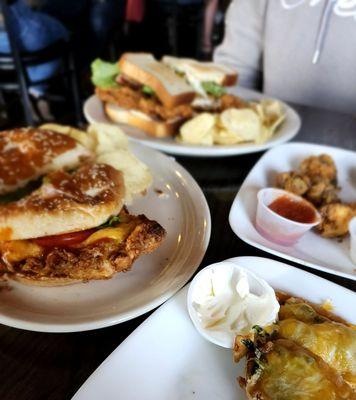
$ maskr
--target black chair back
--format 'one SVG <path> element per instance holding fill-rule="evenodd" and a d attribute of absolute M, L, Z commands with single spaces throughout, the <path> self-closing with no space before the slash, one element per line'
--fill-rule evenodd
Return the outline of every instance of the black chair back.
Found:
<path fill-rule="evenodd" d="M 11 21 L 11 13 L 10 6 L 17 0 L 0 0 L 1 11 L 3 12 L 4 25 L 8 36 L 11 54 L 0 53 L 0 72 L 4 73 L 14 71 L 16 78 L 9 81 L 0 82 L 0 89 L 16 91 L 20 96 L 24 112 L 25 120 L 28 125 L 34 125 L 34 118 L 32 113 L 31 100 L 28 90 L 30 86 L 38 84 L 47 83 L 56 79 L 62 77 L 67 79 L 68 87 L 71 89 L 76 121 L 79 125 L 83 120 L 82 111 L 74 57 L 71 47 L 71 43 L 63 40 L 58 41 L 41 50 L 32 52 L 25 52 L 20 50 Z M 40 64 L 59 59 L 63 61 L 63 71 L 51 77 L 35 82 L 31 81 L 27 71 L 28 66 Z M 36 113 L 40 115 L 36 101 L 32 103 Z"/>
<path fill-rule="evenodd" d="M 17 74 L 17 78 L 21 99 L 23 106 L 24 114 L 27 125 L 33 125 L 34 121 L 31 110 L 31 104 L 29 95 L 27 87 L 27 72 L 22 62 L 20 52 L 10 20 L 10 13 L 9 6 L 16 1 L 13 0 L 0 0 L 1 11 L 2 11 L 4 22 L 4 26 L 7 33 L 12 57 L 15 65 Z"/>

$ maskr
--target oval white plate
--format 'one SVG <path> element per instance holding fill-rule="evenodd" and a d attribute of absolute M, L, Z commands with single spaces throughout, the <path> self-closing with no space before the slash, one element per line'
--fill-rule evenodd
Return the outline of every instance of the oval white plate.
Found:
<path fill-rule="evenodd" d="M 163 139 L 151 137 L 138 128 L 123 124 L 119 124 L 122 129 L 127 133 L 130 139 L 134 141 L 140 142 L 146 145 L 171 154 L 195 156 L 200 157 L 216 157 L 237 155 L 258 152 L 272 147 L 290 140 L 298 133 L 301 125 L 301 121 L 299 116 L 293 108 L 283 102 L 286 112 L 286 119 L 272 139 L 263 144 L 259 145 L 248 143 L 226 146 L 219 146 L 191 145 L 178 143 L 172 138 L 165 138 Z M 113 123 L 105 114 L 101 102 L 97 96 L 93 95 L 84 103 L 84 114 L 89 123 L 97 122 Z M 257 100 L 269 97 L 260 93 L 238 87 L 230 89 L 230 92 L 235 93 L 245 99 L 250 100 Z"/>
<path fill-rule="evenodd" d="M 350 241 L 348 237 L 341 240 L 324 238 L 313 231 L 308 231 L 294 246 L 282 246 L 272 242 L 261 236 L 255 227 L 255 219 L 257 204 L 257 192 L 264 187 L 273 186 L 275 177 L 278 172 L 295 170 L 303 159 L 311 155 L 328 154 L 334 159 L 338 173 L 338 184 L 341 188 L 340 198 L 347 202 L 356 202 L 355 175 L 355 165 L 356 153 L 347 150 L 326 146 L 304 143 L 289 143 L 270 150 L 260 158 L 246 178 L 236 196 L 231 208 L 229 218 L 230 225 L 235 234 L 247 243 L 262 250 L 303 265 L 337 275 L 356 280 L 356 265 L 352 262 L 349 251 Z"/>
<path fill-rule="evenodd" d="M 187 286 L 152 315 L 127 338 L 102 364 L 89 378 L 73 398 L 73 400 L 94 400 L 98 399 L 113 400 L 119 399 L 170 400 L 246 400 L 245 392 L 239 387 L 236 377 L 244 375 L 244 361 L 234 364 L 231 350 L 216 346 L 204 339 L 195 329 L 189 317 L 186 305 Z M 316 303 L 321 303 L 329 298 L 334 306 L 334 312 L 352 323 L 356 323 L 354 307 L 356 296 L 353 292 L 324 279 L 293 267 L 270 259 L 257 257 L 237 257 L 229 260 L 251 271 L 268 282 L 272 287 Z"/>
<path fill-rule="evenodd" d="M 167 235 L 162 245 L 152 254 L 140 257 L 129 272 L 118 274 L 109 281 L 95 281 L 68 286 L 47 288 L 26 286 L 16 283 L 10 283 L 11 291 L 0 285 L 0 323 L 22 329 L 47 332 L 71 332 L 95 329 L 116 324 L 136 317 L 158 306 L 169 298 L 187 282 L 199 265 L 204 255 L 209 242 L 211 225 L 209 209 L 201 189 L 188 172 L 171 158 L 139 144 L 131 143 L 131 148 L 138 157 L 149 166 L 154 178 L 153 184 L 145 196 L 135 199 L 134 204 L 128 207 L 130 212 L 144 215 L 157 221 L 167 230 Z"/>

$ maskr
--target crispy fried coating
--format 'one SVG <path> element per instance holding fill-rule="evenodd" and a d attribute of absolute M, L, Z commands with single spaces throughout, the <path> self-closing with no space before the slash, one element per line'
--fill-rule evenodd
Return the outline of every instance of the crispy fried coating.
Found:
<path fill-rule="evenodd" d="M 290 172 L 284 172 L 277 174 L 276 179 L 276 186 L 280 188 L 301 196 L 302 196 L 309 190 L 311 186 L 311 182 L 308 176 L 302 175 L 296 172 L 292 171 Z"/>
<path fill-rule="evenodd" d="M 176 118 L 188 119 L 192 117 L 193 113 L 192 107 L 188 104 L 184 104 L 171 108 L 166 107 L 160 103 L 156 97 L 146 97 L 141 90 L 136 90 L 128 86 L 124 86 L 118 87 L 104 89 L 96 87 L 96 94 L 102 101 L 114 104 L 125 109 L 131 109 L 143 112 L 156 119 L 165 121 Z"/>
<path fill-rule="evenodd" d="M 300 171 L 302 175 L 307 175 L 310 179 L 312 183 L 317 183 L 321 181 L 329 182 L 335 184 L 337 183 L 337 173 L 336 166 L 333 160 L 328 154 L 322 154 L 318 156 L 312 156 L 305 159 L 301 162 L 300 167 Z"/>
<path fill-rule="evenodd" d="M 301 163 L 298 171 L 283 172 L 276 175 L 276 186 L 293 193 L 304 197 L 316 207 L 321 207 L 328 204 L 335 203 L 341 203 L 338 194 L 340 188 L 337 187 L 337 172 L 335 164 L 332 158 L 329 155 L 324 154 L 317 156 L 312 156 L 304 159 Z"/>
<path fill-rule="evenodd" d="M 337 203 L 340 202 L 338 195 L 340 189 L 330 182 L 325 180 L 326 181 L 320 181 L 311 185 L 305 196 L 309 201 L 317 207 L 333 203 Z"/>
<path fill-rule="evenodd" d="M 352 217 L 356 215 L 356 209 L 355 204 L 332 203 L 334 204 L 328 204 L 320 208 L 320 213 L 322 217 L 322 221 L 317 227 L 318 232 L 324 237 L 328 238 L 332 238 L 345 236 L 348 232 L 348 225 Z"/>
<path fill-rule="evenodd" d="M 8 267 L 0 261 L 0 280 L 19 276 L 36 281 L 45 278 L 63 278 L 86 281 L 96 279 L 109 279 L 116 273 L 130 269 L 135 260 L 143 254 L 151 253 L 161 245 L 165 235 L 165 231 L 156 221 L 150 220 L 143 215 L 135 216 L 121 213 L 123 221 L 121 225 L 128 227 L 127 236 L 121 242 L 111 238 L 100 240 L 88 245 L 84 243 L 77 246 L 64 248 L 55 247 L 46 252 L 35 257 L 29 257 Z"/>

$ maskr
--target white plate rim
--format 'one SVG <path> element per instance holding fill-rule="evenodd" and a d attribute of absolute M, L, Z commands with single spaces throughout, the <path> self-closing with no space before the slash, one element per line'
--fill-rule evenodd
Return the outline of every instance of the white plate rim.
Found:
<path fill-rule="evenodd" d="M 275 149 L 271 149 L 259 159 L 246 177 L 235 197 L 230 209 L 229 216 L 229 223 L 232 230 L 241 240 L 254 247 L 287 260 L 300 264 L 307 267 L 325 272 L 330 274 L 339 276 L 353 280 L 356 280 L 356 274 L 352 274 L 345 272 L 334 270 L 330 268 L 289 255 L 270 248 L 246 237 L 243 230 L 241 230 L 239 224 L 236 224 L 234 216 L 235 209 L 238 209 L 238 204 L 240 201 L 240 194 L 250 175 L 254 173 L 255 170 L 259 168 L 259 163 L 269 156 L 269 153 Z M 286 143 L 278 147 L 283 147 L 298 146 L 302 145 L 309 146 L 316 146 L 325 149 L 326 152 L 332 149 L 341 150 L 350 154 L 356 154 L 353 151 L 333 146 L 312 143 L 300 142 L 294 142 L 292 143 Z"/>
<path fill-rule="evenodd" d="M 161 151 L 176 155 L 199 157 L 218 157 L 233 156 L 260 152 L 291 140 L 297 135 L 301 127 L 301 119 L 298 113 L 290 106 L 279 99 L 286 111 L 287 116 L 295 125 L 294 129 L 278 138 L 273 138 L 265 143 L 260 145 L 248 143 L 239 145 L 221 146 L 205 146 L 181 144 L 173 142 L 165 142 L 160 139 L 142 139 L 136 138 L 128 134 L 129 140 L 141 143 Z M 93 103 L 101 102 L 95 94 L 86 99 L 83 108 L 85 117 L 89 123 L 93 123 L 98 122 L 91 116 L 90 109 Z M 273 98 L 270 96 L 238 87 L 239 90 L 247 91 L 250 97 L 265 98 Z M 105 123 L 114 124 L 114 123 L 105 117 Z M 115 124 L 117 127 L 121 124 Z"/>
<path fill-rule="evenodd" d="M 178 295 L 185 293 L 185 297 L 186 299 L 190 283 L 189 283 L 177 293 L 144 321 L 124 340 L 112 352 L 93 372 L 81 386 L 77 391 L 72 398 L 72 400 L 83 400 L 87 390 L 86 387 L 93 384 L 100 375 L 102 369 L 110 365 L 112 358 L 113 360 L 120 351 L 120 349 L 129 345 L 131 341 L 145 329 L 145 327 L 155 323 L 155 319 L 158 318 L 161 313 L 165 313 L 177 300 Z M 257 262 L 262 263 L 265 261 L 271 262 L 278 268 L 286 269 L 288 274 L 296 274 L 306 278 L 310 277 L 320 288 L 325 288 L 325 286 L 336 291 L 341 294 L 343 292 L 349 296 L 355 296 L 355 293 L 351 291 L 351 290 L 326 279 L 283 262 L 274 260 L 266 257 L 250 256 L 239 256 L 230 258 L 224 261 L 236 262 L 238 265 L 242 260 L 252 264 Z M 299 297 L 298 293 L 291 293 L 290 294 Z M 189 319 L 188 310 L 186 309 L 187 318 Z M 248 266 L 244 264 L 243 268 L 248 268 Z M 326 297 L 331 290 L 327 290 Z M 311 300 L 304 296 L 303 296 L 307 300 Z M 254 273 L 259 274 L 253 270 Z M 278 288 L 273 289 L 278 290 Z"/>
<path fill-rule="evenodd" d="M 5 316 L 0 313 L 0 323 L 10 327 L 37 332 L 58 333 L 67 333 L 88 331 L 107 327 L 119 324 L 135 318 L 144 314 L 163 304 L 185 285 L 199 267 L 204 257 L 210 241 L 211 233 L 211 217 L 210 210 L 202 189 L 190 173 L 172 157 L 168 156 L 153 149 L 138 143 L 131 143 L 129 147 L 142 149 L 151 153 L 156 157 L 164 157 L 185 180 L 189 181 L 190 192 L 193 191 L 195 195 L 199 197 L 199 206 L 202 210 L 206 220 L 206 224 L 202 241 L 202 251 L 198 254 L 193 254 L 194 267 L 182 274 L 179 284 L 148 302 L 144 305 L 120 314 L 115 318 L 109 317 L 90 322 L 82 322 L 66 324 L 53 323 L 49 324 L 38 322 L 33 322 L 13 317 Z M 193 261 L 189 258 L 186 262 Z"/>

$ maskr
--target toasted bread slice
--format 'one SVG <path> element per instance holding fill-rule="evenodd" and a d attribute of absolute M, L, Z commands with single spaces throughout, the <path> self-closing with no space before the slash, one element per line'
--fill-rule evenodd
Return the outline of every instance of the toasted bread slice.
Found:
<path fill-rule="evenodd" d="M 109 217 L 118 213 L 122 208 L 125 194 L 123 176 L 121 172 L 106 164 L 88 164 L 82 166 L 72 174 L 63 171 L 57 171 L 48 175 L 41 187 L 19 201 L 0 205 L 0 240 L 14 240 L 34 238 L 51 235 L 55 235 L 87 229 L 96 227 L 106 221 Z"/>
<path fill-rule="evenodd" d="M 223 86 L 231 86 L 237 83 L 238 73 L 231 68 L 227 66 L 210 62 L 200 62 L 192 59 L 186 58 L 178 58 L 170 56 L 165 56 L 161 59 L 164 64 L 177 71 L 183 73 L 187 75 L 191 75 L 197 80 L 201 82 L 213 82 Z"/>
<path fill-rule="evenodd" d="M 66 285 L 96 279 L 108 279 L 119 272 L 128 270 L 136 259 L 143 254 L 151 253 L 162 243 L 166 231 L 155 221 L 150 220 L 143 215 L 133 216 L 123 209 L 119 216 L 120 222 L 114 227 L 100 228 L 91 236 L 83 242 L 72 247 L 62 248 L 58 247 L 45 249 L 31 241 L 16 241 L 0 243 L 0 254 L 6 261 L 5 266 L 1 269 L 1 256 L 0 260 L 0 278 L 4 280 L 15 280 L 25 284 L 44 286 L 53 286 Z M 8 252 L 12 252 L 9 258 Z"/>
<path fill-rule="evenodd" d="M 146 85 L 152 88 L 159 99 L 167 107 L 171 108 L 182 104 L 189 103 L 195 98 L 195 93 L 191 86 L 186 83 L 185 79 L 179 76 L 171 69 L 162 63 L 157 61 L 151 54 L 145 53 L 124 53 L 119 61 L 119 65 L 121 73 L 143 85 Z"/>
<path fill-rule="evenodd" d="M 55 170 L 63 168 L 68 169 L 76 167 L 85 159 L 89 159 L 93 156 L 91 152 L 74 139 L 67 135 L 48 130 L 42 130 L 34 128 L 21 128 L 8 131 L 0 132 L 0 195 L 11 192 L 25 186 L 31 181 L 38 179 L 41 176 Z"/>
<path fill-rule="evenodd" d="M 185 120 L 181 118 L 176 118 L 169 121 L 160 121 L 152 119 L 148 115 L 136 110 L 128 110 L 111 103 L 104 103 L 104 110 L 108 117 L 115 123 L 122 123 L 139 128 L 151 136 L 159 138 L 170 137 L 175 136 L 179 132 L 179 128 Z"/>

